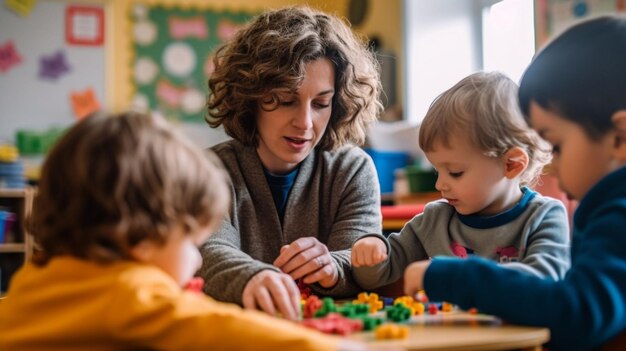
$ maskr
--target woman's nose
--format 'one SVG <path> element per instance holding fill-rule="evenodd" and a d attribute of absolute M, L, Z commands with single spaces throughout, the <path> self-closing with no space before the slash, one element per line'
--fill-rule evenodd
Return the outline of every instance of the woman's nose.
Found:
<path fill-rule="evenodd" d="M 311 129 L 313 124 L 312 121 L 313 117 L 312 115 L 312 111 L 311 107 L 307 104 L 301 104 L 302 108 L 297 109 L 296 114 L 294 115 L 292 124 L 297 128 L 302 130 L 306 130 Z"/>

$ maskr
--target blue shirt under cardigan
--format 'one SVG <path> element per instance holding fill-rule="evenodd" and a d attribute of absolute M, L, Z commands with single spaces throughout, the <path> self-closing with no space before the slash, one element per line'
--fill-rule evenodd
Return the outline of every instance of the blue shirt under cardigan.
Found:
<path fill-rule="evenodd" d="M 289 173 L 284 175 L 273 174 L 264 168 L 264 172 L 269 185 L 277 212 L 282 223 L 289 194 L 298 173 L 299 166 Z"/>
<path fill-rule="evenodd" d="M 444 258 L 435 258 L 426 273 L 424 284 L 426 292 L 432 300 L 453 302 L 464 308 L 475 307 L 486 313 L 497 315 L 512 323 L 548 327 L 551 332 L 551 340 L 548 346 L 551 351 L 564 350 L 588 350 L 599 346 L 626 330 L 626 166 L 608 175 L 592 188 L 581 201 L 574 218 L 574 236 L 571 251 L 572 266 L 563 280 L 555 282 L 549 279 L 542 279 L 520 272 L 503 269 L 490 261 L 478 258 L 463 260 Z"/>

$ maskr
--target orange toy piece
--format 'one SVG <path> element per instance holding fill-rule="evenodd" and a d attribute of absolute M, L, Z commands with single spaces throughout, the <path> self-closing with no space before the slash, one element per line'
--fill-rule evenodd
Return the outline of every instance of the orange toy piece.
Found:
<path fill-rule="evenodd" d="M 376 339 L 380 340 L 387 339 L 403 339 L 408 337 L 409 330 L 407 326 L 403 326 L 395 324 L 384 324 L 378 327 L 377 327 L 375 331 L 375 335 Z"/>

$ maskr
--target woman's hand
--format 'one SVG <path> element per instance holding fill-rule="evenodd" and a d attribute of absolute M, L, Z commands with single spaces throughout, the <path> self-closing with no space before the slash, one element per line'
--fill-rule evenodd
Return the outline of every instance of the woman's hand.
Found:
<path fill-rule="evenodd" d="M 352 265 L 356 267 L 366 266 L 365 267 L 373 266 L 387 259 L 387 248 L 384 242 L 380 238 L 374 237 L 368 237 L 357 240 L 352 247 L 351 256 Z"/>
<path fill-rule="evenodd" d="M 325 288 L 333 287 L 337 283 L 338 277 L 338 271 L 327 247 L 323 244 L 313 237 L 304 237 L 296 240 L 290 244 L 282 247 L 281 252 L 274 262 L 274 265 L 279 268 L 285 273 L 289 274 L 293 280 L 302 278 L 304 283 L 309 284 L 318 283 Z"/>
<path fill-rule="evenodd" d="M 411 296 L 415 296 L 420 290 L 424 290 L 424 286 L 423 282 L 425 274 L 431 262 L 430 260 L 426 260 L 422 261 L 419 261 L 412 263 L 405 269 L 404 276 L 404 290 L 406 295 Z"/>
<path fill-rule="evenodd" d="M 244 308 L 251 309 L 260 309 L 271 315 L 276 315 L 279 311 L 284 318 L 295 321 L 299 319 L 301 310 L 300 305 L 300 293 L 298 288 L 294 281 L 289 275 L 271 270 L 262 270 L 251 278 L 245 286 L 242 299 Z"/>

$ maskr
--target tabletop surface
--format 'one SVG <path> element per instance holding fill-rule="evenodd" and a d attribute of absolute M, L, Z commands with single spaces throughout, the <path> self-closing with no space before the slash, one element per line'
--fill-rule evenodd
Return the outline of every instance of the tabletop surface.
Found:
<path fill-rule="evenodd" d="M 472 314 L 462 311 L 457 312 L 415 316 L 406 324 L 410 329 L 408 338 L 399 340 L 376 340 L 374 332 L 363 332 L 352 334 L 351 338 L 363 341 L 376 348 L 389 348 L 409 350 L 461 350 L 465 351 L 478 350 L 511 350 L 515 349 L 542 350 L 541 346 L 549 340 L 549 330 L 545 328 L 516 326 L 504 323 L 496 317 L 482 314 Z"/>

